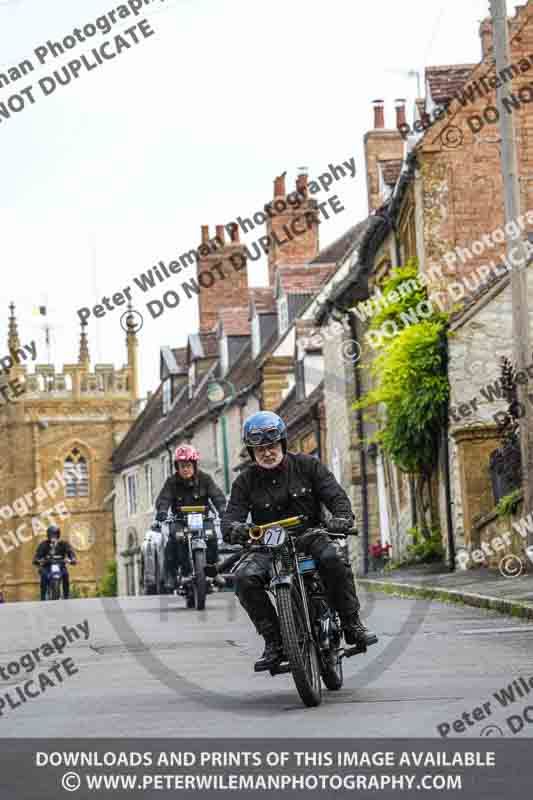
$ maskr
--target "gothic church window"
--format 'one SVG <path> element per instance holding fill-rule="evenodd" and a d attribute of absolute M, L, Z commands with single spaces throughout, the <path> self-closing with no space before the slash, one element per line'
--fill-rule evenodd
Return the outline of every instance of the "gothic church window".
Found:
<path fill-rule="evenodd" d="M 88 465 L 86 459 L 77 448 L 74 448 L 64 461 L 64 476 L 66 483 L 65 489 L 67 498 L 84 497 L 88 497 L 89 493 Z"/>

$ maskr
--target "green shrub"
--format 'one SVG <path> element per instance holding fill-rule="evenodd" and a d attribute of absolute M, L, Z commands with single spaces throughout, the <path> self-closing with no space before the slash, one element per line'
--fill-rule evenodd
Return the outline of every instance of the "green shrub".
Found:
<path fill-rule="evenodd" d="M 413 542 L 407 546 L 407 552 L 412 563 L 430 563 L 442 560 L 444 556 L 444 550 L 442 544 L 442 537 L 440 529 L 436 528 L 432 529 L 429 535 L 425 535 L 417 528 L 411 528 L 408 532 Z"/>
<path fill-rule="evenodd" d="M 117 562 L 116 560 L 109 562 L 106 566 L 106 571 L 98 584 L 96 592 L 96 597 L 116 597 L 118 593 L 117 568 Z"/>
<path fill-rule="evenodd" d="M 509 494 L 501 498 L 499 502 L 495 507 L 495 511 L 498 517 L 509 517 L 516 513 L 518 506 L 522 499 L 522 489 L 517 489 Z"/>

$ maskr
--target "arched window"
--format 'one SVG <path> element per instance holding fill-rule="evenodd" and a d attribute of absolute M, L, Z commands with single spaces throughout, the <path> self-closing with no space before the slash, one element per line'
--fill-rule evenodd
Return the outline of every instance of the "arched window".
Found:
<path fill-rule="evenodd" d="M 74 448 L 64 461 L 64 475 L 66 483 L 65 492 L 66 490 L 66 497 L 88 497 L 89 493 L 88 466 L 86 458 L 80 452 L 77 448 Z"/>

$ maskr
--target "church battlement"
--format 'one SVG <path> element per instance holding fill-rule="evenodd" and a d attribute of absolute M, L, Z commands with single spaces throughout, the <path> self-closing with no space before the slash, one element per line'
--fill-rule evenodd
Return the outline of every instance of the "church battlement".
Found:
<path fill-rule="evenodd" d="M 89 349 L 86 331 L 86 323 L 82 323 L 78 362 L 64 364 L 62 371 L 56 371 L 55 364 L 36 364 L 33 372 L 29 372 L 28 367 L 19 362 L 19 358 L 13 359 L 13 364 L 6 372 L 8 378 L 17 378 L 25 388 L 20 400 L 51 400 L 112 399 L 129 400 L 135 402 L 139 400 L 138 344 L 133 317 L 128 317 L 126 321 L 127 330 L 126 339 L 128 361 L 120 369 L 109 363 L 94 364 L 94 371 L 91 371 Z M 15 314 L 15 306 L 11 302 L 9 321 L 8 348 L 10 353 L 17 353 L 20 349 L 20 342 Z"/>

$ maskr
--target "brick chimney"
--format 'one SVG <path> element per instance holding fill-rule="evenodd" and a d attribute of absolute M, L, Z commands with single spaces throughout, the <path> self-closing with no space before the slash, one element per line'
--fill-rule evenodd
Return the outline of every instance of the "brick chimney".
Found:
<path fill-rule="evenodd" d="M 396 120 L 396 127 L 399 129 L 402 125 L 406 124 L 406 120 L 405 105 L 406 101 L 405 98 L 400 98 L 395 100 Z"/>
<path fill-rule="evenodd" d="M 203 225 L 201 229 L 201 236 L 204 253 L 198 260 L 196 281 L 200 288 L 199 297 L 199 321 L 200 333 L 212 331 L 217 322 L 218 311 L 223 308 L 232 307 L 247 307 L 249 302 L 247 259 L 244 246 L 239 241 L 238 225 L 234 225 L 228 242 L 225 237 L 225 226 L 216 225 L 216 236 L 214 240 L 209 240 L 209 226 Z M 207 248 L 211 251 L 207 254 Z"/>
<path fill-rule="evenodd" d="M 286 193 L 285 176 L 278 176 L 274 182 L 274 196 L 269 205 L 269 214 L 266 220 L 266 232 L 270 240 L 268 256 L 269 286 L 274 287 L 276 269 L 279 264 L 302 266 L 317 256 L 319 251 L 319 240 L 317 208 L 316 201 L 310 197 L 308 190 L 308 176 L 305 168 L 301 168 L 299 172 L 293 189 Z"/>
<path fill-rule="evenodd" d="M 397 127 L 399 119 L 405 119 L 405 100 L 396 100 L 396 118 L 395 127 L 391 129 L 385 128 L 385 111 L 383 99 L 374 100 L 373 108 L 374 112 L 374 129 L 366 133 L 364 139 L 367 185 L 368 207 L 370 213 L 382 205 L 385 200 L 380 192 L 379 162 L 383 161 L 403 159 L 404 155 L 404 141 Z"/>

